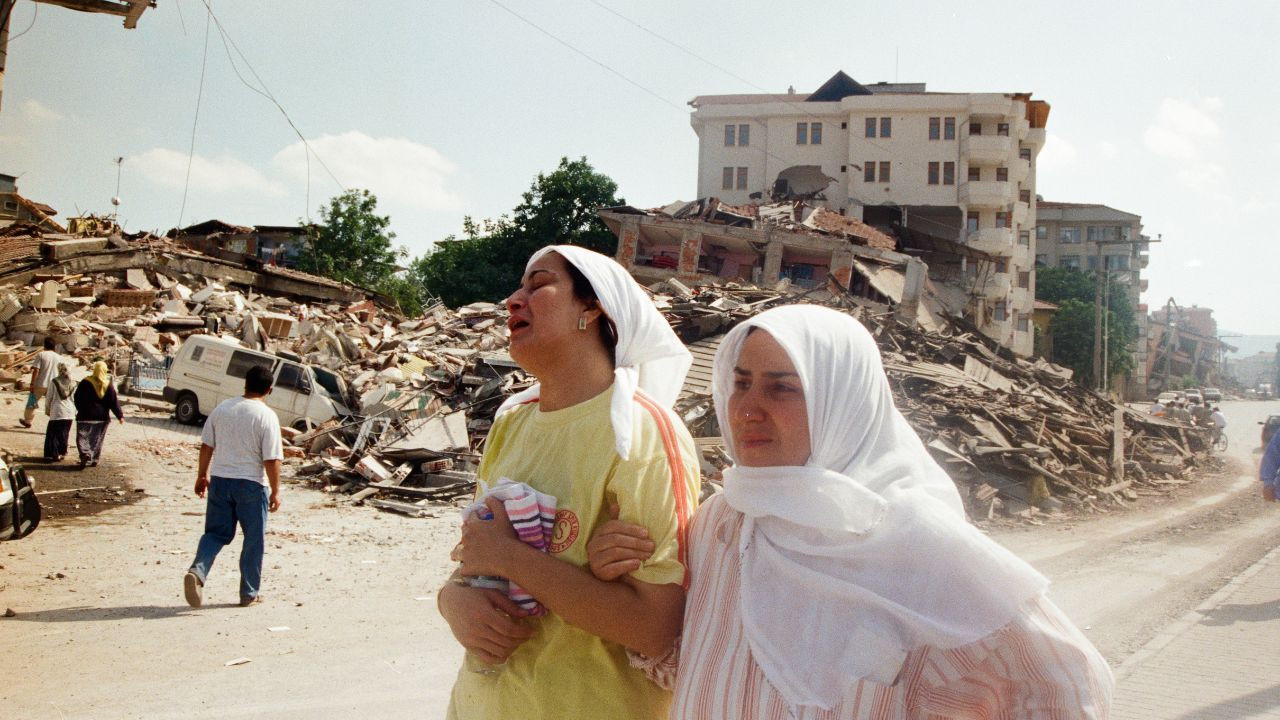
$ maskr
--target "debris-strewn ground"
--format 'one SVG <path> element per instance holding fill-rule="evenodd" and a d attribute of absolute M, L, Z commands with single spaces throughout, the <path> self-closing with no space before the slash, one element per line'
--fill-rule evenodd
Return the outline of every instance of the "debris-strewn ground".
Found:
<path fill-rule="evenodd" d="M 165 370 L 185 338 L 199 334 L 311 364 L 323 392 L 339 404 L 344 415 L 319 425 L 285 429 L 290 474 L 380 508 L 412 516 L 471 495 L 480 446 L 501 400 L 533 382 L 506 355 L 506 311 L 500 304 L 478 303 L 454 310 L 435 304 L 417 318 L 405 318 L 361 290 L 221 251 L 213 257 L 175 240 L 148 236 L 81 238 L 62 235 L 31 239 L 13 235 L 11 256 L 0 260 L 0 287 L 21 279 L 29 284 L 0 292 L 0 321 L 11 344 L 0 353 L 0 382 L 23 385 L 22 365 L 46 336 L 83 362 L 111 359 L 126 394 L 154 395 L 165 385 Z M 1068 369 L 1015 357 L 957 317 L 941 333 L 903 324 L 894 308 L 831 286 L 758 288 L 733 284 L 690 288 L 673 279 L 653 286 L 654 300 L 697 358 L 677 408 L 704 450 L 704 472 L 711 483 L 727 461 L 714 419 L 708 386 L 710 361 L 724 332 L 745 318 L 782 303 L 819 303 L 854 315 L 876 335 L 898 404 L 931 451 L 957 482 L 974 518 L 1032 517 L 1040 512 L 1083 511 L 1124 503 L 1175 484 L 1204 458 L 1205 432 L 1123 409 L 1072 382 Z"/>

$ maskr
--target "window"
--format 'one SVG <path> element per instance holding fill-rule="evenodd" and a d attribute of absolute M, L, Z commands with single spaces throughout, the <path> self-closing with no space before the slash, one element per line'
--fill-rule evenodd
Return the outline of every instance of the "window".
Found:
<path fill-rule="evenodd" d="M 1020 230 L 1018 234 L 1018 241 L 1020 245 L 1029 247 L 1030 243 L 1030 231 L 1026 230 Z"/>
<path fill-rule="evenodd" d="M 796 124 L 796 145 L 804 145 L 808 144 L 808 123 L 802 122 Z"/>
<path fill-rule="evenodd" d="M 255 366 L 261 366 L 271 370 L 273 361 L 269 358 L 241 351 L 234 351 L 227 368 L 227 374 L 233 377 L 244 379 L 249 369 Z"/>
<path fill-rule="evenodd" d="M 1128 270 L 1130 266 L 1129 263 L 1130 259 L 1129 255 L 1107 255 L 1105 259 L 1106 268 L 1112 270 Z"/>
<path fill-rule="evenodd" d="M 1030 284 L 1030 279 L 1031 273 L 1028 271 L 1018 271 L 1018 288 L 1028 289 Z"/>
<path fill-rule="evenodd" d="M 880 117 L 879 136 L 882 138 L 887 138 L 891 137 L 891 118 L 887 117 Z"/>
<path fill-rule="evenodd" d="M 1096 255 L 1091 254 L 1086 257 L 1086 265 L 1087 269 L 1092 272 L 1097 270 L 1098 264 Z"/>
<path fill-rule="evenodd" d="M 943 136 L 945 140 L 954 140 L 956 136 L 955 131 L 955 117 L 946 117 L 944 120 L 944 131 Z"/>
<path fill-rule="evenodd" d="M 848 123 L 846 121 L 842 121 L 841 124 L 841 129 L 845 131 L 848 127 Z"/>
<path fill-rule="evenodd" d="M 1080 241 L 1080 233 L 1078 227 L 1061 227 L 1059 231 L 1059 242 L 1066 244 L 1078 244 Z"/>
<path fill-rule="evenodd" d="M 724 126 L 724 145 L 728 147 L 736 145 L 736 130 L 737 126 L 732 124 Z"/>
<path fill-rule="evenodd" d="M 1004 274 L 1008 272 L 1008 259 L 1000 257 L 995 260 L 995 272 L 998 274 Z"/>
<path fill-rule="evenodd" d="M 933 140 L 939 140 L 941 137 L 941 117 L 930 117 L 928 127 L 928 139 Z"/>
<path fill-rule="evenodd" d="M 732 189 L 734 181 L 734 167 L 724 167 L 722 170 L 722 189 Z"/>
<path fill-rule="evenodd" d="M 879 182 L 884 183 L 888 183 L 890 180 L 890 162 L 886 161 L 881 161 L 879 164 Z"/>
<path fill-rule="evenodd" d="M 1025 203 L 1030 204 L 1031 200 L 1031 193 L 1029 189 L 1023 189 L 1019 191 L 1019 201 Z"/>
<path fill-rule="evenodd" d="M 1036 254 L 1035 259 L 1035 264 L 1038 266 L 1048 266 L 1048 254 Z"/>
<path fill-rule="evenodd" d="M 980 168 L 974 166 L 970 166 L 968 170 L 968 180 L 976 182 L 981 180 Z"/>
<path fill-rule="evenodd" d="M 997 123 L 997 136 L 1009 136 L 1009 123 Z"/>
<path fill-rule="evenodd" d="M 1032 152 L 1030 148 L 1020 148 L 1019 153 L 1019 157 L 1024 160 L 1031 161 L 1032 157 Z"/>
<path fill-rule="evenodd" d="M 1087 229 L 1087 241 L 1094 242 L 1117 239 L 1118 235 L 1118 228 L 1114 227 L 1098 226 L 1089 226 Z"/>
<path fill-rule="evenodd" d="M 822 142 L 822 123 L 818 122 L 810 123 L 810 144 L 815 145 L 820 145 Z"/>
<path fill-rule="evenodd" d="M 993 320 L 997 322 L 1004 322 L 1007 318 L 1008 312 L 1007 301 L 999 301 L 994 304 L 993 311 Z"/>
<path fill-rule="evenodd" d="M 1029 320 L 1025 313 L 1018 313 L 1014 312 L 1015 320 L 1015 326 L 1017 331 L 1024 332 L 1029 332 Z"/>
<path fill-rule="evenodd" d="M 276 387 L 283 389 L 295 390 L 299 392 L 309 394 L 311 391 L 311 383 L 303 371 L 301 366 L 290 363 L 286 363 L 281 367 L 279 375 L 275 383 Z"/>
<path fill-rule="evenodd" d="M 996 180 L 1000 182 L 1008 182 L 1008 167 L 1000 167 L 996 169 Z"/>
<path fill-rule="evenodd" d="M 865 129 L 864 136 L 868 138 L 872 138 L 876 137 L 876 133 L 877 123 L 876 118 L 869 117 L 865 119 Z"/>
<path fill-rule="evenodd" d="M 846 173 L 847 171 L 847 166 L 845 165 L 841 165 L 840 168 L 840 172 L 842 173 Z"/>
<path fill-rule="evenodd" d="M 1059 266 L 1063 268 L 1068 268 L 1079 269 L 1081 265 L 1079 255 L 1063 255 L 1059 261 Z"/>
<path fill-rule="evenodd" d="M 743 190 L 747 189 L 748 171 L 748 167 L 737 167 L 736 189 Z"/>
<path fill-rule="evenodd" d="M 876 178 L 876 163 L 873 161 L 867 161 L 863 163 L 864 177 L 864 182 L 875 182 Z"/>
<path fill-rule="evenodd" d="M 1036 240 L 1047 240 L 1048 236 L 1048 227 L 1044 225 L 1037 225 L 1036 230 Z"/>
<path fill-rule="evenodd" d="M 978 136 L 982 135 L 982 127 L 981 123 L 975 123 L 971 122 L 969 128 L 970 126 L 970 135 Z"/>
<path fill-rule="evenodd" d="M 740 124 L 738 127 L 738 146 L 749 146 L 749 136 L 750 124 Z"/>
<path fill-rule="evenodd" d="M 956 167 L 954 162 L 943 162 L 943 185 L 955 185 L 955 171 Z"/>
<path fill-rule="evenodd" d="M 998 211 L 996 214 L 996 227 L 1001 228 L 1006 228 L 1011 227 L 1011 222 L 1010 213 L 1003 211 Z"/>
<path fill-rule="evenodd" d="M 930 185 L 937 185 L 940 181 L 940 162 L 929 162 L 927 170 L 927 183 Z"/>
<path fill-rule="evenodd" d="M 976 211 L 968 211 L 966 218 L 966 232 L 971 233 L 978 231 L 979 227 L 979 213 Z"/>

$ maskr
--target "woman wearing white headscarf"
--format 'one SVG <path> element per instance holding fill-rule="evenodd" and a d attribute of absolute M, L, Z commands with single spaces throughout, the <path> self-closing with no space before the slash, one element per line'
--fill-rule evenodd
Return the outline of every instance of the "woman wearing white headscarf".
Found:
<path fill-rule="evenodd" d="M 690 538 L 691 585 L 679 654 L 672 718 L 1103 718 L 1108 711 L 1114 681 L 1103 658 L 1044 593 L 1048 582 L 1028 565 L 966 523 L 957 491 L 894 405 L 876 345 L 867 330 L 846 314 L 811 306 L 789 306 L 768 311 L 736 327 L 724 339 L 715 358 L 713 392 L 720 425 L 735 465 L 724 471 L 724 492 L 708 501 L 697 513 Z M 644 555 L 640 532 L 611 522 L 592 543 L 591 566 L 601 578 L 614 577 Z"/>
<path fill-rule="evenodd" d="M 524 544 L 512 532 L 501 504 L 491 500 L 495 521 L 467 521 L 455 554 L 461 569 L 439 595 L 440 610 L 469 656 L 454 685 L 449 714 L 451 718 L 654 718 L 666 716 L 671 695 L 630 665 L 626 647 L 658 656 L 679 634 L 687 578 L 685 534 L 697 498 L 698 466 L 692 438 L 670 411 L 692 358 L 644 292 L 619 264 L 604 256 L 575 246 L 552 246 L 533 255 L 519 288 L 508 299 L 511 357 L 538 378 L 538 385 L 504 403 L 488 436 L 478 478 L 487 487 L 508 479 L 557 498 L 554 537 L 546 555 Z M 596 526 L 614 516 L 645 526 L 656 542 L 656 552 L 624 583 L 600 582 L 587 569 L 586 543 Z M 526 617 L 502 592 L 460 584 L 465 576 L 495 576 L 510 579 L 550 612 L 543 617 Z"/>

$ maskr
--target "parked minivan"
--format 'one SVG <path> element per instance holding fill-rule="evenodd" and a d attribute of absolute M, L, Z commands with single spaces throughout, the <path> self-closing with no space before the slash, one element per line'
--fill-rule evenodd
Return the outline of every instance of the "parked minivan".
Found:
<path fill-rule="evenodd" d="M 0 457 L 0 541 L 20 539 L 29 535 L 36 529 L 41 518 L 41 509 L 34 488 L 33 480 L 28 476 L 20 465 L 10 466 Z"/>
<path fill-rule="evenodd" d="M 301 363 L 298 357 L 290 355 L 275 355 L 246 348 L 233 341 L 205 335 L 191 335 L 180 347 L 171 365 L 163 392 L 166 401 L 174 403 L 176 420 L 186 424 L 196 424 L 224 399 L 244 395 L 244 377 L 252 366 L 261 365 L 271 370 L 274 377 L 273 391 L 266 397 L 266 404 L 276 412 L 281 425 L 305 429 L 309 423 L 314 426 L 336 417 L 345 417 L 352 414 L 343 401 L 344 383 L 339 376 L 325 369 Z"/>

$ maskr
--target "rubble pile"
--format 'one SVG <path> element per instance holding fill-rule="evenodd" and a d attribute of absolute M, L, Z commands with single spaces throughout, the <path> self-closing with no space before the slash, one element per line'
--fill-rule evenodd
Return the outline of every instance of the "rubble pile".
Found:
<path fill-rule="evenodd" d="M 141 369 L 165 368 L 184 339 L 198 333 L 307 364 L 335 378 L 324 390 L 343 403 L 343 415 L 318 426 L 285 427 L 286 459 L 296 475 L 365 504 L 412 515 L 428 515 L 431 504 L 472 495 L 479 449 L 501 400 L 533 382 L 507 356 L 506 310 L 498 304 L 478 303 L 453 311 L 437 303 L 417 318 L 405 318 L 359 288 L 242 258 L 207 255 L 169 239 L 145 235 L 104 238 L 38 235 L 7 229 L 0 261 L 0 327 L 10 344 L 0 351 L 0 383 L 20 384 L 26 375 L 18 370 L 46 337 L 53 337 L 62 351 L 85 361 L 102 357 L 112 360 L 126 392 L 143 390 Z M 943 334 L 901 324 L 892 307 L 830 287 L 792 289 L 786 280 L 771 289 L 735 284 L 689 287 L 671 279 L 653 286 L 654 301 L 696 357 L 677 408 L 701 447 L 709 481 L 727 462 L 710 397 L 710 365 L 721 336 L 737 323 L 779 303 L 820 303 L 854 315 L 869 328 L 879 344 L 897 404 L 935 457 L 956 481 L 975 516 L 1024 515 L 1068 505 L 1075 509 L 1098 508 L 1179 482 L 1207 451 L 1207 432 L 1122 408 L 1072 382 L 1069 371 L 1040 360 L 1019 359 L 955 318 Z M 684 207 L 683 213 L 729 212 L 727 208 Z"/>
<path fill-rule="evenodd" d="M 716 436 L 720 435 L 710 397 L 710 363 L 723 332 L 741 320 L 779 303 L 800 301 L 827 305 L 851 314 L 870 329 L 880 348 L 897 405 L 937 460 L 956 481 L 974 516 L 992 517 L 998 512 L 1027 516 L 1068 504 L 1097 510 L 1101 501 L 1121 504 L 1138 496 L 1138 489 L 1185 483 L 1181 478 L 1202 459 L 1210 444 L 1208 431 L 1136 412 L 1114 403 L 1072 381 L 1070 371 L 1042 360 L 1020 360 L 959 320 L 952 320 L 952 334 L 932 333 L 900 323 L 889 308 L 822 289 L 799 294 L 732 285 L 704 287 L 695 295 L 681 284 L 669 282 L 658 302 L 696 358 L 677 408 L 710 462 L 720 468 L 729 462 Z"/>

